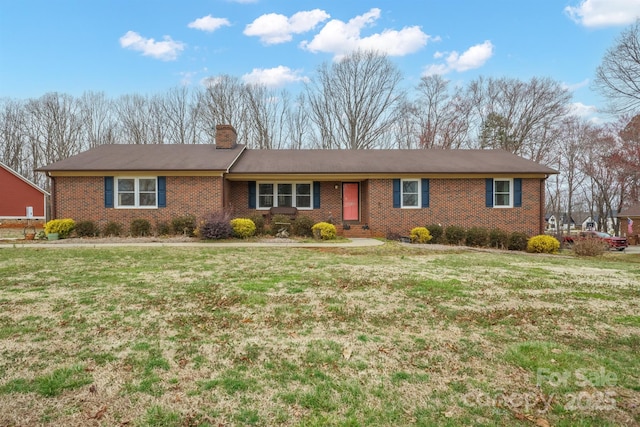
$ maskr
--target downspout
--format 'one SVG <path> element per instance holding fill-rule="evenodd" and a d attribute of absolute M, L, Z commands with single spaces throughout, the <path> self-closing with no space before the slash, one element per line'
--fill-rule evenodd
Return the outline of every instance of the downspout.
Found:
<path fill-rule="evenodd" d="M 544 229 L 545 223 L 544 225 L 545 208 L 544 203 L 545 205 L 545 182 L 548 177 L 546 174 L 544 178 L 540 180 L 540 192 L 539 211 L 540 209 L 539 216 L 539 234 L 544 234 Z"/>

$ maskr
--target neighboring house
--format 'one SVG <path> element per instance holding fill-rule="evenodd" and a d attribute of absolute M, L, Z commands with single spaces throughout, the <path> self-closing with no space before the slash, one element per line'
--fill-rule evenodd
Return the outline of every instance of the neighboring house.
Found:
<path fill-rule="evenodd" d="M 556 215 L 547 213 L 545 216 L 546 226 L 546 230 L 549 232 L 557 232 L 559 227 L 560 231 L 561 230 L 567 231 L 567 225 L 569 225 L 569 231 L 575 229 L 576 224 L 573 218 L 573 215 L 570 219 L 567 213 L 561 214 L 559 220 L 556 217 Z"/>
<path fill-rule="evenodd" d="M 617 217 L 620 223 L 620 235 L 632 236 L 636 236 L 635 244 L 640 244 L 637 239 L 640 235 L 640 202 L 636 202 L 627 208 L 621 210 Z M 631 221 L 631 228 L 629 228 L 629 218 Z"/>
<path fill-rule="evenodd" d="M 46 216 L 46 206 L 48 193 L 40 188 L 36 185 L 7 166 L 0 162 L 0 222 L 10 222 L 31 219 L 44 221 Z"/>
<path fill-rule="evenodd" d="M 298 208 L 298 215 L 307 215 L 315 221 L 333 220 L 341 234 L 383 236 L 392 233 L 407 235 L 411 228 L 430 224 L 476 226 L 523 232 L 533 236 L 544 231 L 544 181 L 554 170 L 501 150 L 251 150 L 236 144 L 236 132 L 230 125 L 216 127 L 216 145 L 104 145 L 39 169 L 51 178 L 53 217 L 95 221 L 101 224 L 111 221 L 127 224 L 134 219 L 145 218 L 154 223 L 187 214 L 202 217 L 211 212 L 229 210 L 235 216 L 267 215 L 271 207 L 292 206 Z"/>

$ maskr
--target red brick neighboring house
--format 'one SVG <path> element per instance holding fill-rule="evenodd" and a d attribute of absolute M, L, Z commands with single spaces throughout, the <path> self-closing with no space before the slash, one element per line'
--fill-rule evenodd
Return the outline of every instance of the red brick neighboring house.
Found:
<path fill-rule="evenodd" d="M 46 206 L 48 193 L 4 164 L 0 162 L 0 222 L 4 224 L 12 224 L 29 219 L 44 221 L 46 216 Z M 31 218 L 26 209 L 30 207 Z"/>
<path fill-rule="evenodd" d="M 315 221 L 332 219 L 342 234 L 353 236 L 384 236 L 391 232 L 406 235 L 412 227 L 430 224 L 476 226 L 523 232 L 533 236 L 544 231 L 545 179 L 557 171 L 501 150 L 251 150 L 235 143 L 236 133 L 232 126 L 217 126 L 217 145 L 112 145 L 102 146 L 42 168 L 52 180 L 53 215 L 57 218 L 67 217 L 98 222 L 116 221 L 126 224 L 137 218 L 146 218 L 153 222 L 169 220 L 177 216 L 192 214 L 199 217 L 225 208 L 237 216 L 267 215 L 271 207 L 295 206 L 299 215 L 311 216 Z"/>
<path fill-rule="evenodd" d="M 640 243 L 640 202 L 637 202 L 622 210 L 617 216 L 620 222 L 620 235 L 628 238 L 630 244 L 636 245 Z M 631 219 L 631 231 L 629 228 L 629 219 Z"/>

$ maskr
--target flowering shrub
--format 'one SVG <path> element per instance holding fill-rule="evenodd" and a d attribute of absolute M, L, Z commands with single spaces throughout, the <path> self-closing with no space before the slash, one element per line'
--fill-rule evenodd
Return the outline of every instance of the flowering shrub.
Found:
<path fill-rule="evenodd" d="M 529 239 L 527 245 L 527 252 L 538 253 L 544 253 L 553 254 L 558 253 L 560 246 L 560 242 L 552 236 L 544 235 L 538 235 Z"/>
<path fill-rule="evenodd" d="M 416 243 L 423 244 L 428 242 L 433 238 L 430 234 L 428 229 L 424 227 L 416 227 L 411 230 L 410 234 L 410 238 L 412 243 Z"/>
<path fill-rule="evenodd" d="M 335 226 L 326 222 L 320 222 L 315 224 L 312 228 L 313 234 L 316 239 L 329 240 L 335 239 L 337 235 L 337 231 Z"/>
<path fill-rule="evenodd" d="M 256 226 L 254 222 L 250 219 L 246 218 L 235 218 L 230 221 L 231 226 L 233 230 L 233 234 L 237 237 L 242 238 L 246 238 L 250 237 L 254 235 L 256 231 Z"/>
<path fill-rule="evenodd" d="M 68 237 L 75 227 L 75 221 L 71 219 L 55 219 L 57 220 L 52 220 L 46 223 L 44 229 L 46 234 L 55 233 L 59 234 L 58 235 L 60 239 Z"/>

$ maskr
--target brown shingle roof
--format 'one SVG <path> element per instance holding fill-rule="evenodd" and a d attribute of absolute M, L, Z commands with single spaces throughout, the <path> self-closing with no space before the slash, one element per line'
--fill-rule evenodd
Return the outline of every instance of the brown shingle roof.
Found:
<path fill-rule="evenodd" d="M 247 149 L 231 169 L 231 173 L 248 174 L 329 174 L 368 173 L 372 174 L 407 173 L 471 174 L 502 173 L 516 173 L 555 174 L 557 171 L 520 157 L 503 150 L 334 150 L 251 150 Z"/>
<path fill-rule="evenodd" d="M 114 144 L 112 145 L 102 145 L 63 160 L 38 169 L 40 171 L 181 171 L 210 171 L 214 170 L 225 171 L 230 167 L 243 150 L 245 146 L 239 145 L 232 149 L 216 149 L 214 145 L 150 145 Z"/>
<path fill-rule="evenodd" d="M 620 213 L 616 216 L 619 218 L 634 217 L 640 217 L 640 202 L 638 202 L 626 208 L 622 209 Z"/>

